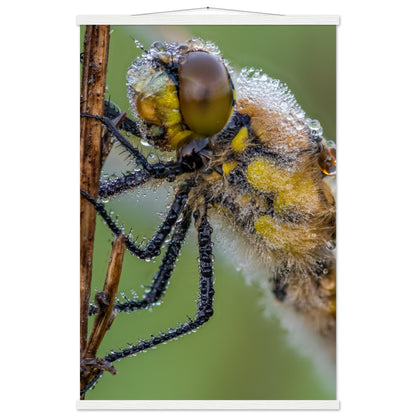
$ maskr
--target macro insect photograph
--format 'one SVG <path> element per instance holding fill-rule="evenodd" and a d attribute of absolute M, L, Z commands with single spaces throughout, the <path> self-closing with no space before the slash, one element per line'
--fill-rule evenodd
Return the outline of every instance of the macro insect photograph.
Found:
<path fill-rule="evenodd" d="M 86 268 L 91 271 L 90 292 L 81 290 L 81 397 L 90 400 L 335 400 L 336 392 L 336 27 L 332 25 L 276 25 L 110 26 L 104 94 L 95 94 L 93 98 L 104 111 L 98 115 L 81 86 L 81 142 L 84 123 L 93 123 L 101 135 L 97 190 L 94 196 L 89 183 L 95 180 L 81 164 L 81 218 L 86 209 L 92 211 L 95 229 L 88 241 L 89 255 L 81 242 L 81 281 Z M 88 26 L 81 26 L 81 73 L 87 64 L 94 70 L 87 50 Z M 92 145 L 81 146 L 89 155 L 93 152 Z M 82 320 L 83 307 L 88 319 Z"/>

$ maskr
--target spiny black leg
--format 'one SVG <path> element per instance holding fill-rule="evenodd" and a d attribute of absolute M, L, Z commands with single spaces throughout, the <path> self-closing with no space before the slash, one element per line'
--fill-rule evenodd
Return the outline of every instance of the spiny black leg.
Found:
<path fill-rule="evenodd" d="M 200 275 L 199 292 L 198 309 L 194 318 L 183 324 L 182 324 L 166 333 L 161 332 L 159 336 L 152 336 L 152 338 L 144 341 L 118 352 L 112 352 L 104 357 L 105 361 L 112 362 L 143 351 L 190 332 L 198 328 L 203 324 L 208 321 L 213 314 L 213 298 L 214 294 L 213 283 L 212 253 L 211 238 L 212 230 L 207 220 L 205 212 L 200 218 L 198 229 L 199 257 L 200 261 Z"/>
<path fill-rule="evenodd" d="M 213 314 L 213 298 L 214 294 L 213 281 L 212 254 L 211 236 L 212 230 L 208 222 L 205 209 L 202 215 L 198 212 L 194 213 L 195 218 L 199 224 L 197 228 L 198 232 L 199 253 L 200 265 L 200 284 L 199 282 L 200 293 L 198 303 L 198 309 L 194 319 L 182 324 L 166 333 L 161 332 L 159 336 L 143 341 L 136 345 L 131 345 L 130 347 L 118 352 L 112 352 L 103 358 L 110 363 L 143 351 L 188 333 L 198 328 L 210 319 Z M 96 383 L 103 373 L 101 370 L 82 392 L 80 393 L 83 394 Z"/>
<path fill-rule="evenodd" d="M 158 179 L 162 179 L 170 177 L 174 178 L 174 177 L 186 172 L 190 172 L 194 171 L 203 165 L 201 157 L 195 153 L 174 163 L 165 163 L 167 164 L 159 163 L 151 164 L 147 161 L 146 157 L 123 136 L 118 129 L 110 119 L 87 113 L 82 113 L 81 117 L 93 118 L 100 121 L 122 146 L 135 158 L 137 165 L 142 166 L 145 171 L 153 178 Z"/>
<path fill-rule="evenodd" d="M 104 198 L 105 199 L 118 194 L 129 189 L 139 186 L 143 184 L 149 180 L 151 176 L 147 171 L 143 170 L 139 170 L 130 174 L 125 175 L 121 177 L 110 180 L 101 184 L 100 185 L 98 194 L 100 198 Z"/>
<path fill-rule="evenodd" d="M 137 122 L 125 116 L 122 121 L 119 125 L 119 129 L 127 132 L 132 134 L 137 137 L 141 138 L 142 136 L 138 126 Z M 114 104 L 107 100 L 105 101 L 104 116 L 110 119 L 115 119 L 123 114 Z"/>
<path fill-rule="evenodd" d="M 159 229 L 146 245 L 144 249 L 139 248 L 135 243 L 126 236 L 125 237 L 125 246 L 132 254 L 142 259 L 147 259 L 159 256 L 161 247 L 183 210 L 187 201 L 189 190 L 189 185 L 184 184 L 175 196 L 175 198 L 164 221 Z M 81 195 L 93 204 L 97 212 L 103 219 L 116 237 L 124 233 L 121 230 L 107 212 L 105 209 L 104 204 L 96 201 L 85 192 L 81 190 Z"/>
<path fill-rule="evenodd" d="M 146 170 L 151 170 L 150 165 L 145 157 L 141 154 L 139 150 L 132 145 L 119 131 L 118 129 L 111 120 L 105 117 L 94 115 L 87 113 L 82 113 L 80 117 L 93 118 L 100 121 L 122 146 L 133 156 L 134 156 L 138 164 L 142 165 Z"/>
<path fill-rule="evenodd" d="M 146 308 L 158 301 L 165 292 L 168 282 L 171 276 L 182 245 L 190 225 L 191 214 L 189 209 L 185 209 L 183 216 L 182 221 L 177 222 L 173 235 L 158 271 L 154 278 L 150 289 L 141 300 L 131 300 L 114 305 L 114 311 L 119 312 L 126 312 Z M 91 306 L 89 311 L 89 315 L 94 315 L 97 311 L 97 307 Z"/>
<path fill-rule="evenodd" d="M 80 397 L 81 397 L 97 383 L 98 379 L 102 376 L 103 372 L 103 370 L 100 370 L 94 377 L 87 385 L 85 385 L 84 389 L 80 390 Z"/>

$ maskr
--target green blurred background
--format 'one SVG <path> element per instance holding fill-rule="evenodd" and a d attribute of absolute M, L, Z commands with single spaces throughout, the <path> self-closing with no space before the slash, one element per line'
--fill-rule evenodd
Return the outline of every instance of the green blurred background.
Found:
<path fill-rule="evenodd" d="M 289 344 L 286 330 L 281 327 L 277 318 L 266 318 L 262 304 L 263 294 L 260 288 L 247 285 L 241 272 L 237 272 L 227 256 L 214 246 L 215 260 L 215 312 L 211 320 L 195 333 L 136 356 L 115 363 L 118 373 L 115 377 L 105 373 L 95 389 L 87 393 L 87 399 L 204 400 L 285 400 L 336 399 L 335 382 L 330 385 L 321 378 L 311 359 L 301 354 Z M 245 66 L 261 68 L 269 75 L 286 82 L 309 117 L 320 120 L 326 139 L 336 140 L 336 30 L 333 26 L 112 26 L 107 83 L 107 96 L 130 115 L 126 91 L 126 70 L 140 52 L 132 39 L 138 39 L 146 49 L 154 40 L 168 40 L 185 41 L 192 37 L 198 37 L 215 42 L 232 66 L 238 70 Z M 194 230 L 188 236 L 162 304 L 154 306 L 152 311 L 144 310 L 129 314 L 118 314 L 97 355 L 103 356 L 112 349 L 124 348 L 130 343 L 175 326 L 195 314 L 198 289 L 197 246 Z M 167 183 L 156 189 L 147 188 L 132 192 L 109 202 L 107 208 L 116 212 L 128 231 L 132 226 L 135 235 L 151 237 L 163 219 L 173 195 Z M 160 263 L 140 261 L 126 252 L 120 286 L 130 298 L 132 288 L 141 296 L 145 286 L 149 284 Z M 95 245 L 92 289 L 101 290 L 110 254 L 112 235 L 98 219 Z M 119 174 L 135 167 L 121 154 L 121 149 L 115 145 L 104 167 L 106 174 Z"/>

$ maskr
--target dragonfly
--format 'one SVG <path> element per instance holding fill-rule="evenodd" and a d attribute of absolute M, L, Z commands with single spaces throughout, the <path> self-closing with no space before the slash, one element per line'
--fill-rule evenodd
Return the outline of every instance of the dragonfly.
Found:
<path fill-rule="evenodd" d="M 115 237 L 125 233 L 106 208 L 104 201 L 148 184 L 169 183 L 174 192 L 166 216 L 156 233 L 142 245 L 129 235 L 125 235 L 126 249 L 141 260 L 161 258 L 162 246 L 167 245 L 158 270 L 143 298 L 125 299 L 116 303 L 114 311 L 118 313 L 148 309 L 159 302 L 165 294 L 188 231 L 193 226 L 196 230 L 198 250 L 199 290 L 196 314 L 173 328 L 163 329 L 156 335 L 107 354 L 104 358 L 106 362 L 112 363 L 155 347 L 194 331 L 215 318 L 212 234 L 217 228 L 224 240 L 232 240 L 234 248 L 229 255 L 234 262 L 262 270 L 262 283 L 268 286 L 277 308 L 301 323 L 302 331 L 313 334 L 331 359 L 335 360 L 336 314 L 336 288 L 335 233 L 336 229 L 335 190 L 336 152 L 334 143 L 324 138 L 319 121 L 308 118 L 286 85 L 257 69 L 245 68 L 236 74 L 214 43 L 200 39 L 192 39 L 186 43 L 156 41 L 133 62 L 127 73 L 128 96 L 134 119 L 126 118 L 117 126 L 112 122 L 122 114 L 119 109 L 107 102 L 105 117 L 83 114 L 98 119 L 136 164 L 135 171 L 101 182 L 98 201 L 82 190 L 82 197 L 91 202 Z M 121 133 L 139 137 L 142 143 L 170 157 L 153 163 Z M 90 315 L 96 314 L 97 306 L 91 306 Z"/>

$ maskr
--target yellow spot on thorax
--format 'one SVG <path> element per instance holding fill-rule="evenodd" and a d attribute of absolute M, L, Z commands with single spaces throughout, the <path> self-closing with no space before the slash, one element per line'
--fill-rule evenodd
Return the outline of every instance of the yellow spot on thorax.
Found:
<path fill-rule="evenodd" d="M 210 175 L 209 179 L 214 180 L 219 180 L 221 177 L 219 173 L 215 171 L 213 171 Z"/>
<path fill-rule="evenodd" d="M 309 212 L 316 212 L 320 207 L 319 196 L 315 185 L 311 177 L 305 172 L 292 172 L 286 169 L 279 167 L 274 161 L 261 158 L 256 158 L 248 165 L 246 176 L 248 182 L 253 188 L 262 192 L 274 194 L 274 209 L 278 212 L 291 207 L 295 207 L 298 209 Z"/>
<path fill-rule="evenodd" d="M 172 149 L 177 149 L 193 139 L 191 130 L 180 130 L 178 127 L 177 132 L 173 133 L 173 129 L 168 129 L 167 134 L 171 136 L 168 141 Z"/>
<path fill-rule="evenodd" d="M 222 169 L 225 175 L 228 176 L 232 169 L 234 169 L 238 164 L 238 162 L 236 161 L 230 161 L 232 162 L 227 162 L 222 165 Z"/>
<path fill-rule="evenodd" d="M 242 127 L 237 134 L 233 139 L 231 143 L 231 147 L 234 151 L 238 153 L 242 153 L 247 146 L 248 142 L 248 131 L 246 127 Z"/>
<path fill-rule="evenodd" d="M 316 237 L 309 228 L 302 225 L 280 222 L 282 223 L 277 223 L 274 219 L 266 215 L 258 218 L 254 224 L 256 231 L 272 248 L 282 250 L 290 253 L 293 255 L 303 254 L 313 248 L 316 244 Z"/>

